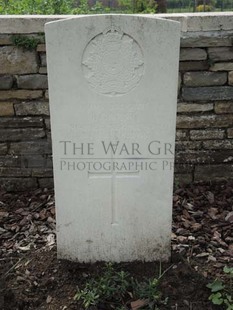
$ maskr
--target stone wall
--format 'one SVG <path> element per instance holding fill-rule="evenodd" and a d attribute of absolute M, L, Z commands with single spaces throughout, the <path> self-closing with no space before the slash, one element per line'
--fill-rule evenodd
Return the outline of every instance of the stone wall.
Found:
<path fill-rule="evenodd" d="M 177 126 L 176 164 L 175 171 L 177 180 L 185 182 L 220 179 L 233 177 L 233 14 L 228 13 L 210 14 L 185 14 L 161 15 L 164 17 L 180 21 L 182 25 L 181 42 Z M 9 190 L 23 190 L 40 187 L 53 187 L 53 180 L 51 140 L 50 126 L 46 60 L 46 49 L 43 31 L 45 22 L 60 19 L 62 16 L 26 16 L 13 17 L 1 16 L 0 21 L 0 173 L 0 185 Z"/>

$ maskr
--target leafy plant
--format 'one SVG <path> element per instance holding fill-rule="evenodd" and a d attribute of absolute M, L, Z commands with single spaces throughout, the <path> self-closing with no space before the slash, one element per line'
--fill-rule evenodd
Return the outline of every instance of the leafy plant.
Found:
<path fill-rule="evenodd" d="M 95 279 L 91 279 L 87 281 L 83 289 L 79 289 L 74 298 L 77 301 L 81 302 L 82 306 L 86 309 L 91 306 L 97 306 L 101 304 L 109 305 L 109 308 L 113 307 L 115 309 L 121 310 L 126 308 L 125 306 L 128 300 L 128 299 L 135 300 L 141 299 L 142 300 L 146 300 L 145 307 L 142 309 L 155 309 L 155 304 L 161 300 L 161 294 L 158 289 L 158 284 L 159 282 L 156 278 L 147 280 L 148 281 L 139 282 L 135 279 L 131 277 L 129 273 L 124 271 L 117 271 L 113 268 L 112 264 L 107 264 L 103 270 L 103 274 Z"/>
<path fill-rule="evenodd" d="M 225 266 L 223 270 L 225 274 L 229 277 L 229 281 L 230 281 L 229 287 L 222 282 L 222 280 L 218 279 L 217 279 L 213 282 L 208 284 L 207 286 L 211 291 L 212 294 L 209 296 L 209 300 L 211 300 L 213 304 L 218 305 L 224 305 L 226 308 L 226 310 L 233 310 L 233 287 L 232 283 L 233 275 L 233 268 Z"/>
<path fill-rule="evenodd" d="M 21 47 L 28 50 L 32 50 L 35 49 L 40 42 L 41 40 L 39 38 L 23 36 L 19 35 L 14 35 L 12 38 L 13 44 L 16 46 Z"/>

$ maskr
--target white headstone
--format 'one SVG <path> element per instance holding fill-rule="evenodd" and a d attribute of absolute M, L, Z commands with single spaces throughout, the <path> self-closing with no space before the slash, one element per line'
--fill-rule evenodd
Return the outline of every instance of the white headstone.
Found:
<path fill-rule="evenodd" d="M 58 257 L 83 262 L 108 261 L 114 262 L 140 260 L 146 261 L 168 260 L 170 255 L 170 244 L 172 209 L 173 168 L 174 152 L 179 48 L 179 23 L 147 16 L 119 15 L 101 15 L 97 16 L 85 16 L 53 22 L 46 24 L 46 39 L 48 58 L 49 90 L 52 128 L 52 137 L 57 223 Z"/>

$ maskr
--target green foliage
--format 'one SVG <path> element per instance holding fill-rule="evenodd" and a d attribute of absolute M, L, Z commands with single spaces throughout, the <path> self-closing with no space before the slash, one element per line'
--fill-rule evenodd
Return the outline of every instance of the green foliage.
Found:
<path fill-rule="evenodd" d="M 225 274 L 229 274 L 230 277 L 233 277 L 233 267 L 229 267 L 225 266 L 223 270 Z"/>
<path fill-rule="evenodd" d="M 94 6 L 90 7 L 87 0 L 80 0 L 79 4 L 76 8 L 73 0 L 0 0 L 0 14 L 42 14 L 46 15 L 46 14 L 50 15 L 59 14 L 92 14 L 109 13 L 110 9 L 103 6 L 104 5 L 100 2 L 98 0 Z"/>
<path fill-rule="evenodd" d="M 42 14 L 46 15 L 63 14 L 95 14 L 108 13 L 112 11 L 128 13 L 156 13 L 157 4 L 156 0 L 119 0 L 120 8 L 114 8 L 105 7 L 99 0 L 92 6 L 89 5 L 88 0 L 79 0 L 77 5 L 77 1 L 73 0 L 0 0 L 0 14 L 6 14 L 10 15 L 15 14 L 21 15 L 28 14 Z"/>
<path fill-rule="evenodd" d="M 66 14 L 70 13 L 70 12 L 72 8 L 72 0 L 0 0 L 0 14 L 10 14 L 8 15 L 17 14 Z"/>
<path fill-rule="evenodd" d="M 211 289 L 211 292 L 214 293 L 224 289 L 225 287 L 222 282 L 223 281 L 221 281 L 217 279 L 215 281 L 207 285 L 208 288 Z"/>
<path fill-rule="evenodd" d="M 90 8 L 89 3 L 88 5 L 88 0 L 80 0 L 80 4 L 76 8 L 72 9 L 71 13 L 74 14 L 95 14 L 108 13 L 110 12 L 110 8 L 104 7 L 102 3 L 98 1 L 95 4 L 95 5 Z"/>
<path fill-rule="evenodd" d="M 120 8 L 128 13 L 156 13 L 157 7 L 157 2 L 154 0 L 118 0 Z"/>
<path fill-rule="evenodd" d="M 14 45 L 22 48 L 27 50 L 31 50 L 36 49 L 37 45 L 39 44 L 41 40 L 39 38 L 23 36 L 19 35 L 16 35 L 12 36 L 12 41 Z"/>
<path fill-rule="evenodd" d="M 232 283 L 233 275 L 233 268 L 225 266 L 223 270 L 225 274 L 229 277 L 229 281 L 230 281 L 229 287 L 222 282 L 221 280 L 217 279 L 213 282 L 208 284 L 207 286 L 211 291 L 212 294 L 209 296 L 209 300 L 211 300 L 213 304 L 218 305 L 222 305 L 226 307 L 225 309 L 228 310 L 233 310 L 233 287 Z"/>
<path fill-rule="evenodd" d="M 167 299 L 163 300 L 162 299 L 162 295 L 158 288 L 159 282 L 159 280 L 155 278 L 151 278 L 153 279 L 148 279 L 142 282 L 138 282 L 136 279 L 132 279 L 132 283 L 133 295 L 135 299 L 138 299 L 147 301 L 147 305 L 141 309 L 149 309 L 154 310 L 158 309 L 157 306 L 159 304 L 164 304 L 164 306 L 167 302 Z"/>
<path fill-rule="evenodd" d="M 86 283 L 83 289 L 79 290 L 74 297 L 74 299 L 80 302 L 85 309 L 91 306 L 98 306 L 98 304 L 106 304 L 110 306 L 108 307 L 120 310 L 125 309 L 125 304 L 129 299 L 136 300 L 138 299 L 147 300 L 145 309 L 155 309 L 156 303 L 161 301 L 161 294 L 158 289 L 159 280 L 155 279 L 150 279 L 143 282 L 139 282 L 131 277 L 129 273 L 124 271 L 117 271 L 113 268 L 112 264 L 107 264 L 101 276 L 100 276 L 95 279 L 89 279 Z"/>

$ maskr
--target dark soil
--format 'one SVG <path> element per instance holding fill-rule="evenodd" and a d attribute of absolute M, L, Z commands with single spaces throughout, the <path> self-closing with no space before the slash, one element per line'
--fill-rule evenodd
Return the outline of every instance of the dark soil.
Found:
<path fill-rule="evenodd" d="M 100 263 L 89 265 L 57 260 L 56 256 L 55 233 L 55 213 L 53 192 L 46 189 L 22 194 L 0 192 L 0 310 L 54 309 L 82 309 L 73 298 L 78 287 L 82 287 L 86 280 L 101 273 L 104 265 Z M 165 272 L 161 280 L 160 289 L 164 298 L 168 297 L 168 304 L 159 306 L 159 309 L 197 310 L 222 309 L 218 307 L 214 307 L 208 299 L 210 292 L 206 287 L 215 277 L 219 277 L 226 281 L 223 271 L 224 265 L 233 266 L 233 182 L 224 182 L 211 184 L 194 184 L 178 189 L 174 192 L 174 204 L 171 263 L 162 263 L 162 272 Z M 114 265 L 118 269 L 127 271 L 139 280 L 146 278 L 159 277 L 160 263 L 149 263 L 135 262 Z M 103 304 L 101 309 L 112 309 Z"/>

